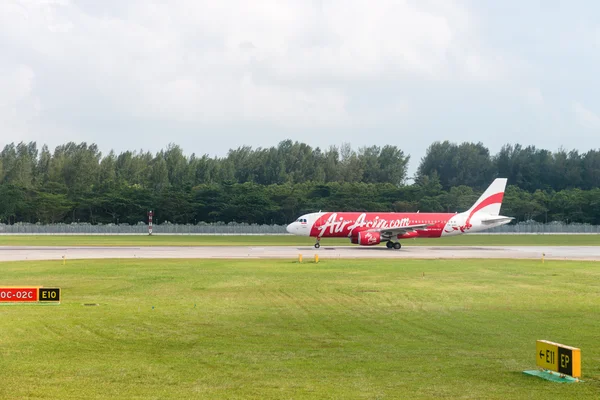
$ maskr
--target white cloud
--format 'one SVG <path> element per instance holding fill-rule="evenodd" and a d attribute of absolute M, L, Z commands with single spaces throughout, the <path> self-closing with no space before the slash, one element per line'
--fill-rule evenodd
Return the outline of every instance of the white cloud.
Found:
<path fill-rule="evenodd" d="M 545 101 L 544 97 L 539 87 L 532 87 L 524 89 L 524 95 L 526 102 L 530 105 L 534 107 L 540 107 L 544 105 Z"/>
<path fill-rule="evenodd" d="M 253 120 L 262 118 L 279 123 L 290 123 L 306 125 L 315 123 L 326 125 L 343 123 L 348 117 L 345 107 L 346 98 L 336 90 L 324 88 L 316 88 L 309 90 L 294 88 L 271 86 L 258 86 L 251 77 L 247 75 L 242 82 L 241 99 L 242 115 L 244 119 Z"/>
<path fill-rule="evenodd" d="M 42 103 L 51 103 L 52 110 L 98 108 L 96 113 L 191 122 L 215 122 L 234 119 L 291 123 L 302 122 L 316 124 L 346 123 L 360 119 L 360 114 L 346 112 L 348 82 L 383 80 L 409 80 L 495 79 L 503 74 L 502 65 L 488 57 L 476 41 L 468 10 L 450 2 L 379 1 L 376 5 L 367 0 L 279 1 L 246 2 L 242 0 L 149 2 L 140 0 L 123 3 L 107 1 L 100 4 L 63 1 L 21 1 L 0 4 L 0 34 L 22 52 L 11 61 L 18 63 L 23 54 L 37 62 L 31 67 L 45 76 L 47 86 L 61 92 L 38 93 Z"/>
<path fill-rule="evenodd" d="M 577 120 L 579 124 L 586 128 L 593 129 L 600 129 L 600 117 L 595 113 L 587 108 L 579 102 L 575 102 L 572 106 L 573 111 Z"/>
<path fill-rule="evenodd" d="M 7 66 L 0 65 L 0 98 L 0 123 L 3 135 L 22 135 L 28 131 L 28 123 L 39 115 L 41 108 L 39 99 L 34 93 L 35 79 L 35 75 L 31 68 L 25 65 Z"/>

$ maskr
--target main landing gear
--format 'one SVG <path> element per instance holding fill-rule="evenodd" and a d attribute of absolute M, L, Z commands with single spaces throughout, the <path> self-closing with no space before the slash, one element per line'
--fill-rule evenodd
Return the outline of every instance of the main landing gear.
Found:
<path fill-rule="evenodd" d="M 401 247 L 401 246 L 400 242 L 396 242 L 388 241 L 386 243 L 386 247 L 390 249 L 392 248 L 396 249 L 400 249 Z"/>

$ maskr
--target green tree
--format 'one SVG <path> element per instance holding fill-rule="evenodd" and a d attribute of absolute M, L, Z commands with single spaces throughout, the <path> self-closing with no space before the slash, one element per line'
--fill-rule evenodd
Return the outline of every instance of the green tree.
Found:
<path fill-rule="evenodd" d="M 73 203 L 69 201 L 65 194 L 56 194 L 52 193 L 38 192 L 35 197 L 34 204 L 35 214 L 40 223 L 53 223 L 60 222 L 71 210 L 73 206 Z"/>

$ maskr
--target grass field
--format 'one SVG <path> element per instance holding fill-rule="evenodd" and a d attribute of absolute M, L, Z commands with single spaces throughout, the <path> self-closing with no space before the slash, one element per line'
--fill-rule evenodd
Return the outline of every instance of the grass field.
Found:
<path fill-rule="evenodd" d="M 600 392 L 600 274 L 599 263 L 478 260 L 426 260 L 354 261 L 323 259 L 319 264 L 277 260 L 153 260 L 143 261 L 107 260 L 59 262 L 0 262 L 0 285 L 38 285 L 62 287 L 63 304 L 54 306 L 0 306 L 0 399 L 44 398 L 133 399 L 251 398 L 255 399 L 306 398 L 362 399 L 410 398 L 545 399 L 550 398 L 597 399 Z M 546 339 L 581 347 L 584 383 L 558 384 L 522 374 L 522 370 L 535 369 L 535 340 Z"/>
<path fill-rule="evenodd" d="M 242 235 L 238 236 L 216 236 L 201 235 L 195 236 L 173 235 L 166 235 L 142 236 L 138 235 L 124 236 L 115 235 L 111 236 L 47 235 L 32 236 L 10 235 L 0 235 L 0 246 L 21 246 L 25 245 L 46 246 L 216 246 L 239 245 L 310 245 L 316 243 L 314 238 L 302 237 L 289 235 L 261 236 Z M 600 245 L 600 235 L 470 235 L 465 235 L 435 239 L 415 239 L 403 240 L 402 243 L 409 246 L 440 246 L 463 245 L 486 245 L 490 246 L 499 245 L 517 245 L 522 246 L 531 245 L 574 246 L 590 245 L 595 246 Z M 349 239 L 338 238 L 322 239 L 322 245 L 350 245 Z"/>

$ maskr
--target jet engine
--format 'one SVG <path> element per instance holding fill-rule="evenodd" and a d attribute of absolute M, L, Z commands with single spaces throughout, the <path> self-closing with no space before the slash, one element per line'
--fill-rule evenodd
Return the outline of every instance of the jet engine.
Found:
<path fill-rule="evenodd" d="M 358 235 L 358 244 L 363 246 L 376 245 L 380 243 L 381 241 L 381 236 L 379 232 L 359 232 Z"/>

